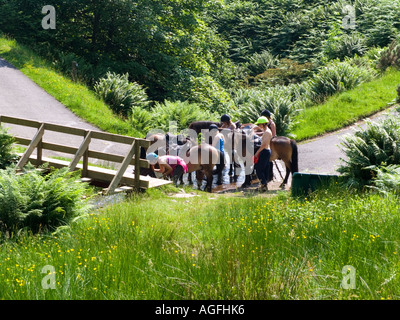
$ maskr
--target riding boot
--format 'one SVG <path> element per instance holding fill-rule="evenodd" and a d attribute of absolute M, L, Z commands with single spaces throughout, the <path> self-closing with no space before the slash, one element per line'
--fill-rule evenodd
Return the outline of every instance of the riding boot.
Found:
<path fill-rule="evenodd" d="M 268 177 L 267 182 L 268 182 L 272 181 L 274 176 L 273 175 L 273 162 L 269 162 L 269 165 L 267 169 L 268 173 L 268 175 L 265 175 Z"/>
<path fill-rule="evenodd" d="M 223 184 L 222 177 L 222 172 L 220 172 L 219 174 L 218 172 L 217 180 L 216 184 L 218 185 L 222 185 Z"/>
<path fill-rule="evenodd" d="M 247 175 L 246 174 L 245 179 L 244 183 L 241 186 L 241 188 L 246 188 L 250 186 L 251 186 L 251 175 Z"/>

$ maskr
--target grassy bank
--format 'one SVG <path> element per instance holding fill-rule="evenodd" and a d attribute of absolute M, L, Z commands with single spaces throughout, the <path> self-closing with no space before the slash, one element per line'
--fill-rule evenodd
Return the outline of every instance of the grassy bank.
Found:
<path fill-rule="evenodd" d="M 384 197 L 372 194 L 345 196 L 342 191 L 334 190 L 326 191 L 307 199 L 293 199 L 284 194 L 272 199 L 259 197 L 247 198 L 212 197 L 206 194 L 191 198 L 169 198 L 154 189 L 150 193 L 93 213 L 89 218 L 79 220 L 70 229 L 53 236 L 23 238 L 17 243 L 4 243 L 0 248 L 0 298 L 5 299 L 398 299 L 400 292 L 398 281 L 399 268 L 400 218 L 396 198 L 392 196 Z M 355 289 L 342 289 L 343 266 L 352 266 L 355 270 Z M 46 266 L 54 267 L 55 289 L 43 290 L 42 283 L 45 275 L 40 272 Z"/>
<path fill-rule="evenodd" d="M 90 90 L 84 85 L 74 82 L 70 79 L 62 75 L 53 68 L 50 63 L 40 58 L 31 50 L 13 40 L 8 39 L 4 37 L 0 37 L 0 57 L 5 59 L 60 102 L 68 108 L 78 116 L 102 130 L 113 133 L 135 136 L 139 136 L 139 133 L 132 128 L 130 124 L 113 114 L 106 104 L 97 97 L 94 92 Z"/>
<path fill-rule="evenodd" d="M 377 79 L 370 82 L 361 84 L 360 86 L 352 90 L 336 95 L 323 104 L 302 110 L 298 117 L 299 122 L 292 131 L 298 141 L 307 139 L 351 125 L 357 121 L 387 108 L 389 104 L 397 97 L 397 87 L 400 83 L 400 71 L 390 70 Z"/>

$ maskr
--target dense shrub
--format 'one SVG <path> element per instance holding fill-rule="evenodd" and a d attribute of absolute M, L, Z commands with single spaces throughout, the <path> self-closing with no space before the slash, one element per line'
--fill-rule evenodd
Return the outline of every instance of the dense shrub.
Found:
<path fill-rule="evenodd" d="M 136 106 L 132 107 L 131 111 L 128 117 L 130 123 L 134 129 L 138 132 L 142 133 L 144 137 L 149 130 L 154 128 L 156 124 L 156 118 L 154 113 L 149 111 L 149 110 Z"/>
<path fill-rule="evenodd" d="M 263 84 L 271 86 L 282 85 L 287 85 L 295 83 L 300 83 L 305 80 L 309 77 L 312 71 L 313 67 L 311 63 L 307 63 L 301 64 L 295 61 L 285 58 L 280 60 L 279 65 L 274 68 L 271 68 L 256 76 L 254 80 L 256 84 Z"/>
<path fill-rule="evenodd" d="M 198 105 L 187 101 L 181 102 L 180 101 L 172 102 L 167 100 L 162 103 L 156 103 L 155 106 L 148 110 L 137 107 L 132 108 L 132 112 L 129 118 L 133 127 L 144 135 L 146 135 L 150 129 L 159 129 L 168 132 L 175 130 L 178 132 L 187 128 L 192 122 L 202 120 L 214 120 L 213 114 L 206 110 L 205 110 Z M 170 123 L 176 123 L 176 127 L 174 126 L 170 127 Z"/>
<path fill-rule="evenodd" d="M 56 170 L 45 176 L 43 176 L 35 170 L 29 170 L 23 175 L 17 175 L 13 169 L 0 170 L 0 229 L 4 237 L 6 233 L 10 236 L 23 229 L 35 233 L 42 231 L 53 231 L 58 227 L 69 223 L 86 212 L 89 207 L 87 202 L 82 202 L 82 196 L 88 193 L 86 185 L 82 183 L 75 183 L 77 176 L 66 169 Z"/>
<path fill-rule="evenodd" d="M 373 181 L 373 185 L 371 187 L 383 193 L 393 193 L 400 194 L 400 165 L 392 165 L 388 166 L 384 166 L 377 168 L 376 172 L 376 176 Z"/>
<path fill-rule="evenodd" d="M 400 122 L 393 118 L 389 118 L 379 123 L 374 123 L 368 120 L 366 129 L 357 131 L 353 136 L 351 135 L 345 137 L 340 146 L 346 157 L 343 161 L 345 163 L 337 170 L 346 177 L 349 183 L 358 187 L 371 184 L 375 175 L 375 171 L 381 166 L 400 164 Z"/>
<path fill-rule="evenodd" d="M 0 126 L 0 169 L 4 169 L 8 166 L 9 166 L 17 160 L 17 156 L 13 153 L 13 148 L 14 138 L 8 133 L 6 129 L 5 129 Z"/>
<path fill-rule="evenodd" d="M 354 57 L 355 55 L 362 56 L 365 54 L 368 49 L 365 38 L 360 34 L 355 32 L 350 34 L 344 34 L 336 39 L 335 41 L 328 41 L 324 50 L 324 52 L 328 59 L 330 60 L 338 58 L 339 60 L 343 60 L 347 57 Z"/>
<path fill-rule="evenodd" d="M 381 70 L 385 70 L 390 67 L 400 68 L 400 44 L 398 40 L 394 40 L 389 46 L 389 47 L 384 50 L 381 54 L 380 59 L 379 57 L 377 68 Z"/>
<path fill-rule="evenodd" d="M 217 112 L 215 113 L 223 114 L 227 112 L 227 108 L 231 105 L 231 97 L 229 93 L 216 81 L 212 77 L 208 76 L 203 76 L 201 77 L 191 77 L 190 82 L 191 87 L 185 100 L 189 101 L 194 104 L 196 104 L 202 108 L 202 109 L 207 110 L 212 113 Z M 180 104 L 179 99 L 177 101 L 178 105 Z"/>
<path fill-rule="evenodd" d="M 273 55 L 268 51 L 263 51 L 260 53 L 256 53 L 251 56 L 250 56 L 249 60 L 246 64 L 246 66 L 249 71 L 249 75 L 254 76 L 258 75 L 269 69 L 277 67 L 279 63 L 279 58 Z"/>
<path fill-rule="evenodd" d="M 190 123 L 201 120 L 214 120 L 211 112 L 203 110 L 199 105 L 187 102 L 176 101 L 176 102 L 165 101 L 162 103 L 157 103 L 151 111 L 150 111 L 153 115 L 156 126 L 155 128 L 161 129 L 165 132 L 170 131 L 175 128 L 170 128 L 170 122 L 176 122 L 177 127 L 176 128 L 178 132 L 185 129 L 189 127 Z"/>
<path fill-rule="evenodd" d="M 92 83 L 94 75 L 94 67 L 82 58 L 76 55 L 71 53 L 67 53 L 59 52 L 56 57 L 53 57 L 53 64 L 57 70 L 61 71 L 64 74 L 70 76 L 73 80 L 78 80 L 85 83 Z M 78 78 L 73 79 L 72 67 L 75 62 L 77 65 L 77 72 L 76 77 Z"/>
<path fill-rule="evenodd" d="M 341 62 L 339 61 L 334 61 L 326 66 L 321 68 L 309 81 L 310 98 L 316 103 L 322 103 L 329 97 L 337 93 L 352 89 L 363 83 L 373 79 L 376 75 L 373 70 L 355 66 L 346 61 Z"/>
<path fill-rule="evenodd" d="M 275 124 L 276 122 L 277 135 L 287 136 L 295 122 L 295 117 L 299 111 L 299 106 L 298 101 L 294 100 L 289 87 L 278 86 L 262 90 L 258 89 L 238 90 L 234 100 L 238 110 L 234 112 L 234 116 L 242 123 L 254 123 L 258 118 L 263 110 L 267 109 L 272 113 Z"/>
<path fill-rule="evenodd" d="M 149 105 L 148 97 L 143 87 L 139 84 L 134 82 L 130 82 L 128 74 L 121 75 L 111 72 L 107 72 L 106 76 L 98 81 L 95 85 L 94 88 L 99 97 L 103 99 L 105 103 L 109 105 L 112 110 L 117 114 L 127 116 L 131 110 L 132 107 L 136 106 L 141 107 L 145 107 Z"/>

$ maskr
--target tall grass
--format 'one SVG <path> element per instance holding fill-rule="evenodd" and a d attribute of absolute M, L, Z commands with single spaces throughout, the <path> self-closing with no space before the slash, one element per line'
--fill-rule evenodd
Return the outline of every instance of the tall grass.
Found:
<path fill-rule="evenodd" d="M 395 299 L 399 297 L 398 279 L 399 267 L 399 235 L 397 231 L 400 226 L 397 198 L 393 195 L 359 194 L 336 188 L 305 199 L 293 199 L 282 194 L 276 198 L 260 197 L 247 198 L 223 197 L 211 200 L 208 195 L 184 199 L 171 199 L 154 190 L 147 194 L 93 213 L 88 219 L 76 222 L 71 229 L 51 236 L 21 238 L 18 244 L 6 242 L 0 249 L 0 260 L 2 271 L 0 275 L 0 297 L 4 299 Z M 342 288 L 342 268 L 350 264 L 356 271 L 356 289 L 348 290 Z M 43 290 L 41 285 L 44 275 L 40 273 L 43 266 L 54 266 L 56 289 Z"/>

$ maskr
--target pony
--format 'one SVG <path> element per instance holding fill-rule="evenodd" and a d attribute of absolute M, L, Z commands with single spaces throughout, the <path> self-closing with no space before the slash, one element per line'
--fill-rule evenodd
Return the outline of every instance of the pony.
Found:
<path fill-rule="evenodd" d="M 199 189 L 205 176 L 207 180 L 205 191 L 212 192 L 213 173 L 220 174 L 220 170 L 222 171 L 223 167 L 217 166 L 217 170 L 215 173 L 212 169 L 220 162 L 220 152 L 215 148 L 208 144 L 195 145 L 191 139 L 182 135 L 175 136 L 168 133 L 166 135 L 162 134 L 153 134 L 146 137 L 146 139 L 151 141 L 151 144 L 148 150 L 155 153 L 165 155 L 177 155 L 184 159 L 188 167 L 189 179 L 189 183 L 191 183 L 191 173 L 196 172 L 196 177 Z M 149 169 L 141 168 L 141 175 L 148 175 L 155 177 L 154 171 L 150 168 Z M 147 150 L 142 147 L 140 157 L 145 160 L 146 156 Z M 183 182 L 182 176 L 180 181 Z"/>
<path fill-rule="evenodd" d="M 234 162 L 238 163 L 238 160 L 241 159 L 247 169 L 245 176 L 246 178 L 242 186 L 243 188 L 249 186 L 251 181 L 251 175 L 254 169 L 253 162 L 253 156 L 258 149 L 261 143 L 260 134 L 251 130 L 253 125 L 244 125 L 245 128 L 250 127 L 251 129 L 237 130 L 232 131 L 232 141 L 237 157 L 234 158 Z M 293 174 L 298 171 L 298 147 L 296 141 L 287 137 L 277 136 L 272 138 L 270 143 L 271 153 L 270 162 L 277 160 L 281 160 L 284 162 L 286 169 L 286 175 L 280 187 L 283 188 L 287 184 L 290 174 Z M 248 168 L 252 168 L 251 173 Z"/>
<path fill-rule="evenodd" d="M 190 124 L 188 128 L 189 130 L 193 130 L 197 135 L 205 131 L 208 132 L 209 128 L 212 124 L 216 125 L 222 133 L 226 136 L 229 134 L 230 130 L 221 128 L 222 124 L 221 122 L 205 121 L 195 121 Z M 227 145 L 225 142 L 226 151 L 229 150 L 227 153 L 229 155 L 230 161 L 229 174 L 231 182 L 233 181 L 236 182 L 238 177 L 234 175 L 235 168 L 239 168 L 240 166 L 239 164 L 233 161 L 235 154 L 235 149 L 233 145 Z M 238 120 L 235 124 L 238 129 L 242 126 Z M 221 162 L 221 166 L 225 167 L 225 161 Z M 229 138 L 225 140 L 230 141 Z"/>

